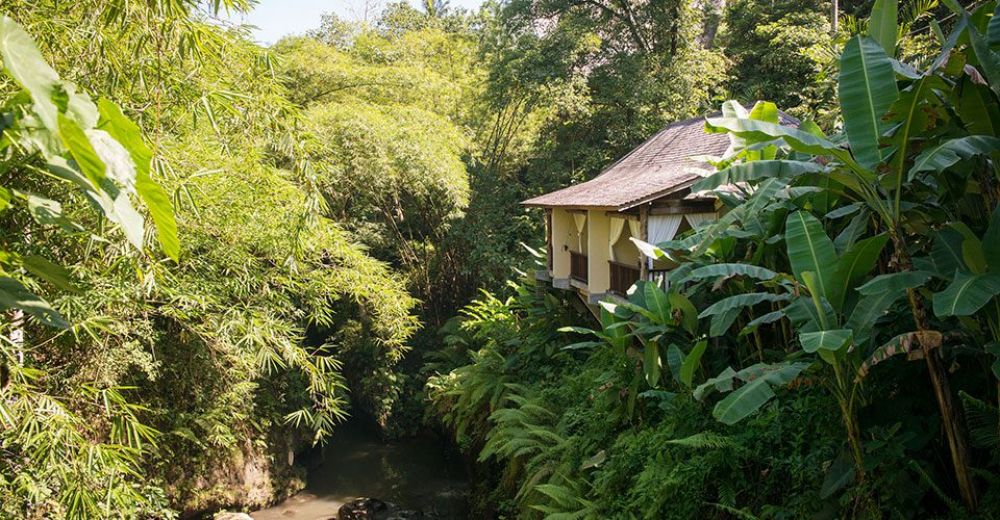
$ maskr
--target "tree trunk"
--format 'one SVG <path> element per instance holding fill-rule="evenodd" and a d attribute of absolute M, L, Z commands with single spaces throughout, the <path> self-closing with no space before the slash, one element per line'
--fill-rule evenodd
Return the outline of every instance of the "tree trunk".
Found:
<path fill-rule="evenodd" d="M 832 33 L 834 36 L 838 32 L 839 20 L 839 0 L 832 0 L 832 16 L 831 21 Z"/>
<path fill-rule="evenodd" d="M 960 410 L 956 405 L 951 392 L 949 379 L 940 354 L 939 343 L 927 341 L 927 335 L 919 334 L 920 347 L 925 360 L 947 439 L 957 482 L 963 502 L 970 512 L 976 510 L 978 501 L 974 482 L 970 471 L 968 439 L 964 421 Z M 922 332 L 930 330 L 923 301 L 915 290 L 911 289 L 907 293 L 912 314 L 918 331 Z M 901 272 L 912 270 L 912 263 L 906 247 L 905 240 L 897 229 L 893 234 L 892 238 L 896 255 L 897 271 Z"/>

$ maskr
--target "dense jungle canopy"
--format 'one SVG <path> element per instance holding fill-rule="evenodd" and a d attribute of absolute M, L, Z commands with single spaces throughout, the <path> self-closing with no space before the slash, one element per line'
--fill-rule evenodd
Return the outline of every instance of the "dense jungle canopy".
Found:
<path fill-rule="evenodd" d="M 1000 12 L 996 1 L 918 0 L 503 0 L 470 12 L 439 2 L 385 4 L 373 19 L 358 21 L 327 14 L 309 32 L 264 46 L 226 15 L 255 8 L 255 0 L 0 0 L 0 132 L 0 518 L 179 518 L 270 505 L 303 486 L 298 456 L 327 441 L 349 415 L 372 417 L 387 438 L 429 427 L 443 433 L 469 458 L 474 518 L 992 518 L 1000 515 Z M 519 201 L 593 177 L 665 125 L 705 116 L 705 131 L 729 135 L 730 154 L 709 159 L 716 171 L 695 185 L 719 199 L 723 216 L 663 244 L 639 244 L 647 254 L 675 263 L 667 284 L 638 281 L 630 295 L 588 310 L 578 297 L 526 276 L 544 264 L 545 220 Z M 797 127 L 778 124 L 779 109 L 800 121 Z"/>

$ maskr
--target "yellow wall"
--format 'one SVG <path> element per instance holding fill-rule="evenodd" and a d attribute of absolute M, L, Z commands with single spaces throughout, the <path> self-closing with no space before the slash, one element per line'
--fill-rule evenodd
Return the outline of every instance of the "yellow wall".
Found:
<path fill-rule="evenodd" d="M 570 275 L 570 258 L 569 249 L 576 249 L 576 232 L 572 214 L 562 208 L 552 208 L 552 231 L 553 271 L 550 275 L 556 279 L 568 279 Z"/>
<path fill-rule="evenodd" d="M 588 260 L 589 264 L 588 279 L 588 292 L 592 295 L 602 294 L 608 291 L 610 283 L 609 268 L 609 251 L 610 219 L 606 214 L 605 210 L 589 210 L 588 215 Z"/>

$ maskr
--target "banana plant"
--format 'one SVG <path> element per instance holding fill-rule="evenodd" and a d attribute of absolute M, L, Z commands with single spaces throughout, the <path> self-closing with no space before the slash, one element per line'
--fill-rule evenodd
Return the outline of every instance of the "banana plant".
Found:
<path fill-rule="evenodd" d="M 730 367 L 695 390 L 695 397 L 703 399 L 714 391 L 729 392 L 713 409 L 714 416 L 724 423 L 733 424 L 751 415 L 775 397 L 774 388 L 789 384 L 804 370 L 817 364 L 830 367 L 830 388 L 840 407 L 857 478 L 864 476 L 860 430 L 857 417 L 862 382 L 871 367 L 904 348 L 901 343 L 924 337 L 915 333 L 901 335 L 883 344 L 876 343 L 875 325 L 909 290 L 928 282 L 931 274 L 924 272 L 895 273 L 870 278 L 889 237 L 883 234 L 855 241 L 838 253 L 836 243 L 826 234 L 820 221 L 805 210 L 788 214 L 784 230 L 784 239 L 791 272 L 787 274 L 756 266 L 741 264 L 719 264 L 692 270 L 688 279 L 710 278 L 725 279 L 735 276 L 751 278 L 764 290 L 736 295 L 721 299 L 701 312 L 700 317 L 716 319 L 723 312 L 741 312 L 763 302 L 781 301 L 781 307 L 751 322 L 747 328 L 784 319 L 790 320 L 802 351 L 793 353 L 785 362 L 769 364 L 762 363 L 737 371 Z"/>
<path fill-rule="evenodd" d="M 1000 54 L 995 50 L 1000 22 L 983 11 L 995 7 L 989 2 L 971 13 L 952 0 L 944 2 L 956 19 L 952 34 L 941 38 L 941 55 L 923 68 L 895 60 L 898 6 L 891 0 L 877 0 L 867 33 L 848 39 L 840 59 L 839 95 L 844 134 L 829 137 L 807 120 L 796 127 L 728 114 L 706 120 L 708 132 L 728 133 L 749 148 L 778 147 L 777 159 L 733 165 L 712 177 L 706 183 L 740 182 L 758 188 L 772 176 L 800 184 L 809 183 L 872 214 L 892 245 L 892 260 L 887 264 L 901 274 L 913 271 L 912 252 L 906 236 L 920 233 L 927 214 L 968 193 L 981 193 L 991 210 L 1000 198 L 994 187 L 1000 173 L 996 160 L 1000 146 L 992 114 L 1000 113 Z M 976 503 L 962 423 L 927 315 L 922 295 L 911 288 L 906 292 L 917 331 L 911 339 L 922 352 L 945 428 L 957 480 L 966 506 L 974 510 Z M 987 184 L 969 173 L 976 161 L 986 164 L 994 179 Z M 812 276 L 816 292 L 825 295 L 825 277 L 818 272 Z M 835 335 L 822 338 L 825 346 L 844 338 Z M 817 177 L 809 164 L 822 164 L 825 170 Z M 948 99 L 958 99 L 954 111 Z"/>
<path fill-rule="evenodd" d="M 607 300 L 600 302 L 600 314 L 601 330 L 595 330 L 582 327 L 563 327 L 560 332 L 583 334 L 593 336 L 595 340 L 574 343 L 566 346 L 566 350 L 601 347 L 609 347 L 634 360 L 641 368 L 641 379 L 651 388 L 663 386 L 665 367 L 671 374 L 675 382 L 685 388 L 692 388 L 695 374 L 709 345 L 698 333 L 698 320 L 696 307 L 685 295 L 676 291 L 666 292 L 653 282 L 639 281 L 627 299 Z M 627 403 L 627 414 L 631 415 L 638 392 L 638 380 L 632 382 Z"/>
<path fill-rule="evenodd" d="M 1000 392 L 1000 301 L 997 297 L 1000 293 L 1000 208 L 994 210 L 988 225 L 982 237 L 976 236 L 969 227 L 960 222 L 952 223 L 937 231 L 930 257 L 921 262 L 939 278 L 949 283 L 946 287 L 933 295 L 933 308 L 935 315 L 942 319 L 956 317 L 962 320 L 977 318 L 986 324 L 989 340 L 984 347 L 984 353 L 992 357 L 991 370 Z"/>

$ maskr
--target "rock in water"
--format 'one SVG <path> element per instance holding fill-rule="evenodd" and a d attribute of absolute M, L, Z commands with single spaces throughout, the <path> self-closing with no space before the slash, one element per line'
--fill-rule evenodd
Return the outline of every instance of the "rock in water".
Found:
<path fill-rule="evenodd" d="M 375 520 L 377 513 L 385 511 L 388 507 L 386 503 L 380 500 L 372 498 L 360 498 L 345 504 L 338 509 L 338 520 Z"/>
<path fill-rule="evenodd" d="M 215 515 L 213 520 L 254 520 L 249 514 L 244 513 L 240 513 L 222 512 Z"/>

